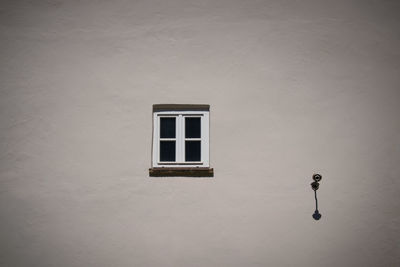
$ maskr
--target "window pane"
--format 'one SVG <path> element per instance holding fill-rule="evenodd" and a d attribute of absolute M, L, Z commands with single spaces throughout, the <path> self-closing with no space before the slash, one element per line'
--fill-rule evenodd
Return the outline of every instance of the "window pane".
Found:
<path fill-rule="evenodd" d="M 201 141 L 185 141 L 185 161 L 201 161 Z"/>
<path fill-rule="evenodd" d="M 188 138 L 200 138 L 201 136 L 201 126 L 200 122 L 201 118 L 197 118 L 187 117 L 185 119 L 185 137 Z"/>
<path fill-rule="evenodd" d="M 176 150 L 175 141 L 160 141 L 160 161 L 170 161 L 175 162 L 175 152 Z"/>
<path fill-rule="evenodd" d="M 175 138 L 176 133 L 175 119 L 177 118 L 167 118 L 163 117 L 165 118 L 160 118 L 160 137 L 163 138 Z"/>

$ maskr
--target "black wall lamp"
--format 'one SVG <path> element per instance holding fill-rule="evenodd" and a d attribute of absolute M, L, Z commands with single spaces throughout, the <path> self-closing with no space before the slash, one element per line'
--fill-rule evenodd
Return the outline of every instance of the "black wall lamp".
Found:
<path fill-rule="evenodd" d="M 319 220 L 322 216 L 320 212 L 319 214 L 318 208 L 317 191 L 319 188 L 319 182 L 321 181 L 322 177 L 320 174 L 314 174 L 312 177 L 312 179 L 315 181 L 311 183 L 311 187 L 314 192 L 316 207 L 316 208 L 313 215 L 312 216 L 315 220 Z"/>

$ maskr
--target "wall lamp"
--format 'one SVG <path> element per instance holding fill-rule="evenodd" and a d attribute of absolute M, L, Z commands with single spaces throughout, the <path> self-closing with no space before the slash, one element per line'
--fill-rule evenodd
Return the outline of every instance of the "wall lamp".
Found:
<path fill-rule="evenodd" d="M 317 191 L 319 188 L 319 183 L 322 179 L 322 176 L 319 174 L 314 174 L 312 177 L 312 179 L 315 181 L 311 183 L 311 187 L 314 192 L 316 207 L 316 208 L 312 216 L 315 220 L 319 220 L 322 216 L 320 212 L 319 214 L 318 208 Z"/>

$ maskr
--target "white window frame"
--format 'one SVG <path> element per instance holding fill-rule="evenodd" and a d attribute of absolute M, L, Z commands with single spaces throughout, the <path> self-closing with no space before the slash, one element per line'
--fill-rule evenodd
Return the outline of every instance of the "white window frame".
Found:
<path fill-rule="evenodd" d="M 209 111 L 155 111 L 153 114 L 153 140 L 152 163 L 152 167 L 209 167 Z M 176 150 L 175 152 L 176 162 L 162 162 L 159 160 L 160 156 L 160 117 L 176 117 L 176 136 L 170 140 L 176 140 Z M 192 140 L 201 141 L 201 161 L 192 162 L 185 162 L 185 140 Z M 185 138 L 185 117 L 201 117 L 201 138 Z M 162 138 L 162 140 L 167 140 L 169 139 Z"/>

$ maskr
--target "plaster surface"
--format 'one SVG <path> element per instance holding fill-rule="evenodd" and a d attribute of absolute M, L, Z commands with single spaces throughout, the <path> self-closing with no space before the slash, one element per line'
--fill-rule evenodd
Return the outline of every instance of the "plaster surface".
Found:
<path fill-rule="evenodd" d="M 315 1 L 208 0 L 84 1 L 7 1 L 1 0 L 0 9 L 0 266 L 251 266 L 400 266 L 400 1 Z M 210 162 L 215 171 L 215 178 L 149 178 L 148 171 L 151 160 L 152 104 L 210 104 Z M 318 195 L 321 220 L 313 221 L 314 195 L 310 185 L 313 172 L 323 175 Z"/>

